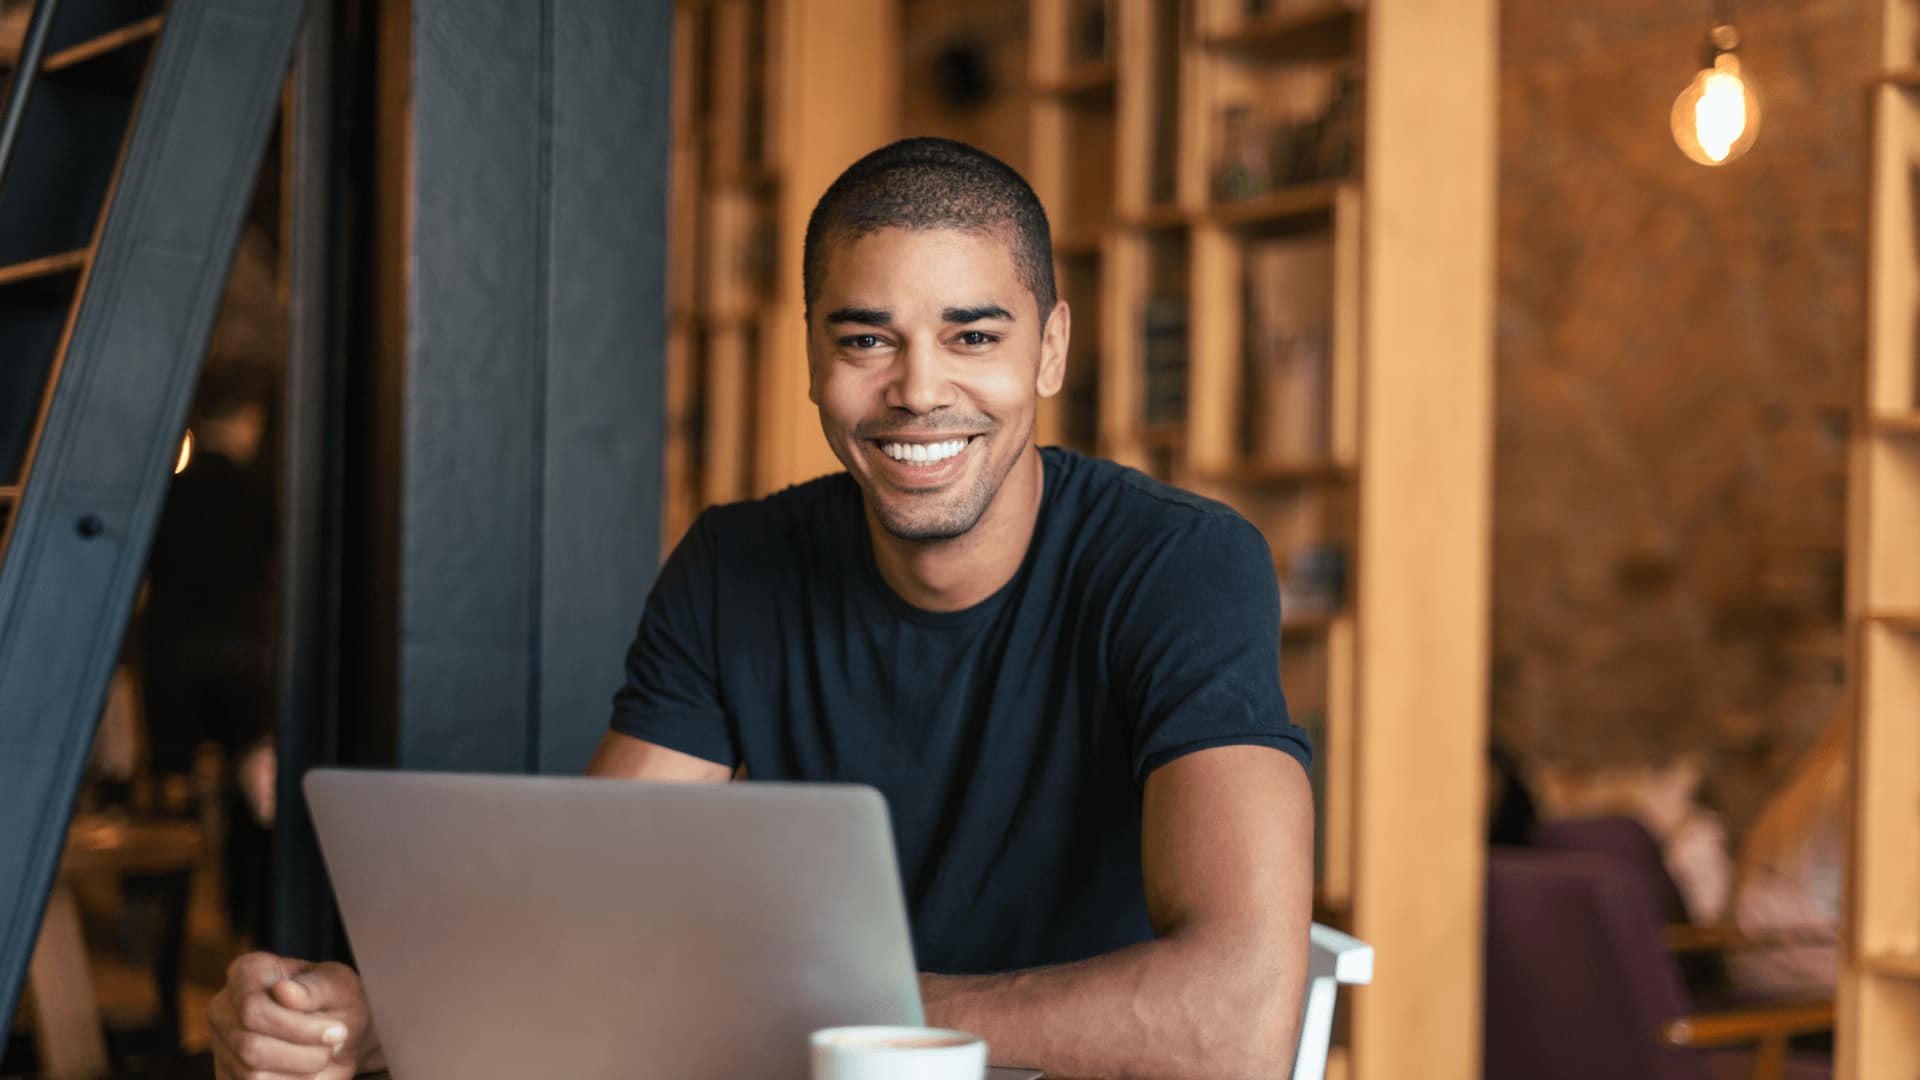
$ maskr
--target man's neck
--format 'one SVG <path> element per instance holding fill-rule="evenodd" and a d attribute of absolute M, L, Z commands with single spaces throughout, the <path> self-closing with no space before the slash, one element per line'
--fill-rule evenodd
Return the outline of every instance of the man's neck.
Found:
<path fill-rule="evenodd" d="M 875 561 L 883 580 L 906 602 L 922 610 L 942 612 L 962 610 L 986 600 L 1011 580 L 1024 561 L 1037 521 L 1044 488 L 1044 471 L 1038 447 L 1030 443 L 1012 468 L 981 519 L 963 536 L 936 542 L 902 540 L 888 532 L 868 509 L 867 520 Z"/>

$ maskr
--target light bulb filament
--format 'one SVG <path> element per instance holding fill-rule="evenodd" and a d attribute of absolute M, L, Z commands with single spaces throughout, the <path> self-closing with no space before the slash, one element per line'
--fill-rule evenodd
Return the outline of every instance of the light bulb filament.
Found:
<path fill-rule="evenodd" d="M 1700 99 L 1695 103 L 1694 114 L 1696 135 L 1704 152 L 1715 162 L 1724 161 L 1747 127 L 1745 88 L 1738 74 L 1728 69 L 1728 65 L 1717 65 L 1715 70 L 1703 73 L 1705 81 Z"/>

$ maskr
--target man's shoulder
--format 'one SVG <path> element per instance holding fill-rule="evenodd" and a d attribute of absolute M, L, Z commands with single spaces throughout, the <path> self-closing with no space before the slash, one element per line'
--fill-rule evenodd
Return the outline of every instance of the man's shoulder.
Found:
<path fill-rule="evenodd" d="M 1064 511 L 1104 532 L 1141 538 L 1220 528 L 1252 527 L 1241 514 L 1229 505 L 1158 480 L 1130 466 L 1060 448 L 1046 448 L 1050 476 L 1059 478 Z"/>
<path fill-rule="evenodd" d="M 794 566 L 821 552 L 844 548 L 849 528 L 861 522 L 858 487 L 844 472 L 823 476 L 763 497 L 715 505 L 701 512 L 688 539 L 729 572 Z"/>

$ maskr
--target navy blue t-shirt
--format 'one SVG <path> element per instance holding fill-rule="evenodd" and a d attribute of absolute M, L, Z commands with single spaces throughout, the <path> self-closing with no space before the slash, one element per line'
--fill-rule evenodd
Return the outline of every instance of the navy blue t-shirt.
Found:
<path fill-rule="evenodd" d="M 858 486 L 844 473 L 703 513 L 666 563 L 646 606 L 611 722 L 615 731 L 725 765 L 744 764 L 752 780 L 861 782 L 879 788 L 889 804 L 919 967 L 959 975 L 1077 961 L 1151 938 L 1140 861 L 1142 784 L 1154 769 L 1186 753 L 1234 743 L 1276 747 L 1308 765 L 1311 751 L 1306 735 L 1289 721 L 1279 681 L 1279 602 L 1272 557 L 1259 531 L 1232 510 L 1109 462 L 1047 447 L 1041 510 L 1025 562 L 1007 585 L 973 608 L 931 613 L 902 601 L 877 572 Z"/>

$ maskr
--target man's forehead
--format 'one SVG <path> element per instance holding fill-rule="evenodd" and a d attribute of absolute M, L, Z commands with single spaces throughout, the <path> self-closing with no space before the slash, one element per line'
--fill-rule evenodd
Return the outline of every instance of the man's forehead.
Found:
<path fill-rule="evenodd" d="M 890 226 L 843 238 L 827 248 L 820 301 L 828 308 L 849 305 L 884 308 L 900 302 L 948 308 L 998 304 L 1016 315 L 1034 302 L 1021 278 L 1010 237 L 998 235 L 1005 230 L 984 228 Z"/>

